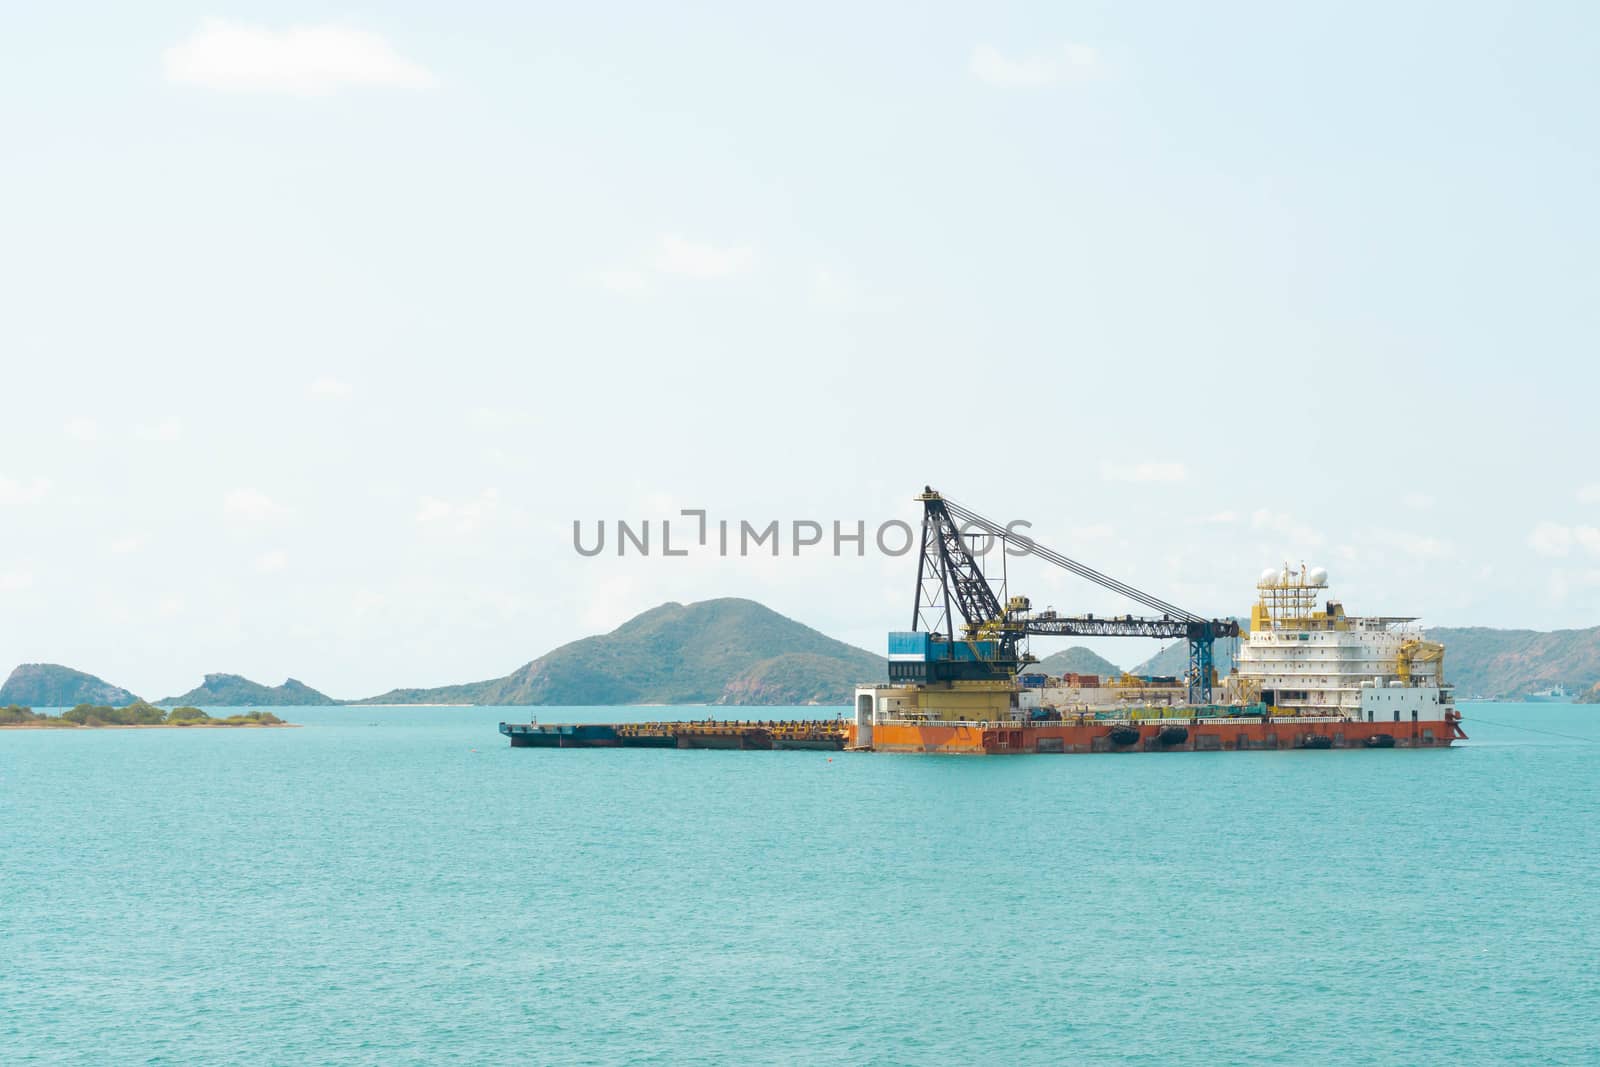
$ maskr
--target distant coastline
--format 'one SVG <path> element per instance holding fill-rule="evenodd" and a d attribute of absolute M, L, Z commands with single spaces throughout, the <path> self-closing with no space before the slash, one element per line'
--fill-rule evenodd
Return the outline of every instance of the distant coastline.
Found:
<path fill-rule="evenodd" d="M 468 703 L 440 702 L 427 703 L 423 702 L 416 702 L 412 703 L 366 704 L 356 704 L 346 703 L 340 704 L 318 705 L 324 707 L 339 707 L 343 708 L 354 707 L 389 708 L 393 709 L 421 707 L 426 708 L 466 708 L 478 706 Z"/>
<path fill-rule="evenodd" d="M 258 710 L 216 718 L 200 708 L 189 706 L 176 707 L 170 711 L 142 702 L 134 702 L 122 707 L 103 705 L 80 704 L 57 715 L 52 715 L 14 704 L 0 708 L 0 729 L 142 729 L 146 728 L 187 729 L 216 727 L 235 728 L 293 726 L 272 713 Z"/>
<path fill-rule="evenodd" d="M 340 700 L 293 678 L 273 687 L 233 673 L 207 673 L 200 686 L 150 704 L 163 708 L 406 707 L 439 708 L 502 707 L 837 707 L 851 704 L 856 684 L 886 678 L 889 664 L 882 656 L 837 640 L 752 600 L 723 598 L 686 604 L 666 603 L 638 614 L 612 631 L 569 641 L 502 677 L 443 686 L 396 688 L 364 699 Z M 1446 675 L 1459 692 L 1497 701 L 1517 700 L 1563 685 L 1577 703 L 1600 704 L 1600 628 L 1548 632 L 1476 628 L 1428 629 L 1423 634 L 1449 648 Z M 59 664 L 27 663 L 16 666 L 0 686 L 0 704 L 51 708 L 143 704 L 138 696 L 97 676 Z M 1040 674 L 1085 673 L 1115 677 L 1124 669 L 1082 646 L 1056 651 L 1034 665 Z M 1128 671 L 1136 675 L 1182 675 L 1187 668 L 1187 644 L 1179 640 Z M 1232 663 L 1226 641 L 1217 648 L 1217 670 L 1224 675 Z"/>
<path fill-rule="evenodd" d="M 214 720 L 206 722 L 128 724 L 80 724 L 58 719 L 23 723 L 0 723 L 0 730 L 133 730 L 156 729 L 199 729 L 222 728 L 226 729 L 249 728 L 300 728 L 303 724 L 280 721 L 272 722 L 239 722 L 224 720 Z"/>

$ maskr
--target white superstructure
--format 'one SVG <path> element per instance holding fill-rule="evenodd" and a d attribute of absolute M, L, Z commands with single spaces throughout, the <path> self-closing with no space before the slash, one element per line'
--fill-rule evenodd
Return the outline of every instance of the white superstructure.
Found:
<path fill-rule="evenodd" d="M 1336 599 L 1317 604 L 1329 584 L 1327 572 L 1321 568 L 1293 570 L 1288 565 L 1262 573 L 1248 636 L 1242 639 L 1235 670 L 1227 684 L 1244 700 L 1260 699 L 1288 713 L 1341 716 L 1375 722 L 1437 719 L 1452 702 L 1451 689 L 1443 680 L 1443 646 L 1424 640 L 1411 617 L 1350 617 Z"/>

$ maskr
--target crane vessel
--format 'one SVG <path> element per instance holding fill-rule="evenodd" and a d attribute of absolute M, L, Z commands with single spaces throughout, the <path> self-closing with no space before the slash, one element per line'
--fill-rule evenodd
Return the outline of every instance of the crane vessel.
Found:
<path fill-rule="evenodd" d="M 888 681 L 857 686 L 850 715 L 828 720 L 746 721 L 715 720 L 608 724 L 499 724 L 513 747 L 548 748 L 805 749 L 986 754 L 1211 751 L 1298 749 L 1445 747 L 1465 736 L 1443 668 L 1444 646 L 1424 639 L 1409 617 L 1350 616 L 1336 600 L 1324 599 L 1329 579 L 1325 569 L 1283 566 L 1262 572 L 1248 628 L 1235 619 L 1203 617 L 1128 585 L 971 511 L 928 487 L 916 498 L 924 507 L 912 629 L 888 633 Z M 1024 647 L 1033 636 L 1130 636 L 1186 641 L 1189 656 L 1182 677 L 1050 676 L 1025 670 L 1037 661 Z M 1099 616 L 1035 611 L 1028 597 L 1008 595 L 1006 558 L 1011 554 L 1042 559 L 1159 614 Z M 1217 640 L 1238 641 L 1233 667 L 1220 680 L 1214 661 Z M 986 574 L 979 560 L 999 544 L 1000 574 Z M 967 543 L 986 540 L 983 553 Z"/>
<path fill-rule="evenodd" d="M 929 487 L 918 497 L 924 511 L 912 629 L 888 634 L 888 682 L 858 686 L 844 743 L 857 750 L 989 754 L 1213 750 L 1445 747 L 1464 736 L 1443 669 L 1444 648 L 1422 638 L 1409 617 L 1356 617 L 1335 600 L 1317 604 L 1328 585 L 1325 569 L 1283 566 L 1262 573 L 1247 633 L 1238 620 L 1201 617 L 1077 562 L 956 503 Z M 1098 678 L 1028 674 L 1024 669 L 1036 659 L 1022 649 L 1029 636 L 1136 636 L 1186 640 L 1189 654 L 1184 678 Z M 1007 595 L 1004 551 L 999 576 L 985 574 L 969 541 L 978 539 L 1054 564 L 1160 615 L 1068 616 L 1033 609 L 1028 597 Z M 1217 639 L 1240 640 L 1234 667 L 1219 681 L 1213 656 Z"/>

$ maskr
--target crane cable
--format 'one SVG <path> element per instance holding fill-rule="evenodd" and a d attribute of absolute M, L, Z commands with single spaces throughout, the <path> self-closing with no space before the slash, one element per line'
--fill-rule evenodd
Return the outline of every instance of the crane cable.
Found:
<path fill-rule="evenodd" d="M 1035 541 L 1031 537 L 1011 532 L 945 496 L 944 502 L 950 513 L 969 524 L 978 527 L 991 536 L 1023 546 L 1029 552 L 1108 589 L 1119 593 L 1152 609 L 1186 622 L 1204 622 L 1203 618 L 1126 584 L 1065 556 Z"/>
<path fill-rule="evenodd" d="M 1534 728 L 1484 719 L 1478 716 L 1462 716 L 1463 721 L 1481 722 L 1489 725 L 1556 737 L 1591 744 L 1600 743 L 1593 738 Z"/>
<path fill-rule="evenodd" d="M 1028 551 L 1094 582 L 1150 607 L 1184 619 L 1198 619 L 1188 612 L 1064 556 L 1024 535 L 1010 532 L 997 524 L 946 498 L 946 503 L 953 514 L 999 539 L 1020 544 Z"/>

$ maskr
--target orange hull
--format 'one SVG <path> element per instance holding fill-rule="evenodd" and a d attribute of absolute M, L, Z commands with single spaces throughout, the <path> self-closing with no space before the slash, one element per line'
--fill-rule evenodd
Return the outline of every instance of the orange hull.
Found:
<path fill-rule="evenodd" d="M 870 747 L 873 751 L 996 754 L 1276 750 L 1311 747 L 1344 748 L 1374 747 L 1387 737 L 1398 748 L 1447 747 L 1455 740 L 1467 737 L 1453 720 L 1394 723 L 1341 722 L 1301 722 L 1289 717 L 1267 721 L 1193 720 L 1169 719 L 1115 725 L 1138 730 L 1138 740 L 1118 745 L 1110 735 L 1112 724 L 1103 721 L 1082 723 L 1051 722 L 1002 724 L 880 723 L 873 726 Z M 1165 743 L 1162 734 L 1178 726 L 1187 733 L 1181 742 Z M 851 723 L 847 728 L 847 746 L 858 747 L 857 727 Z"/>

